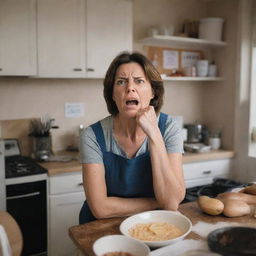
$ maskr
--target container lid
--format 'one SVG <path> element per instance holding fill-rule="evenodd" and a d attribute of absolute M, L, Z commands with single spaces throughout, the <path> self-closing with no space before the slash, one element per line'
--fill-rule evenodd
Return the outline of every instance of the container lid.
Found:
<path fill-rule="evenodd" d="M 209 22 L 224 22 L 224 19 L 219 17 L 208 17 L 210 18 L 206 18 L 200 19 L 200 23 Z"/>

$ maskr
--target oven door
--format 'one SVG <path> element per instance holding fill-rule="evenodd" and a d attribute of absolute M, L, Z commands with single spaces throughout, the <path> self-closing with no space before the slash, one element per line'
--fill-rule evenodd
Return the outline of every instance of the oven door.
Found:
<path fill-rule="evenodd" d="M 7 204 L 7 210 L 15 219 L 19 225 L 23 235 L 23 249 L 22 256 L 33 255 L 46 255 L 47 249 L 47 210 L 46 187 L 46 180 L 17 184 L 9 185 L 6 186 Z"/>
<path fill-rule="evenodd" d="M 6 198 L 5 193 L 6 195 L 5 180 L 5 165 L 4 148 L 4 141 L 0 139 L 0 196 L 0 210 L 5 211 L 6 209 Z"/>

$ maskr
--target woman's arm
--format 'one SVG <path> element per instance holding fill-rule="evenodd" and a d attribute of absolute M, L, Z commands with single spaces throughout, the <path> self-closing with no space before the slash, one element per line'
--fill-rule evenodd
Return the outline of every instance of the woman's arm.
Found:
<path fill-rule="evenodd" d="M 141 111 L 137 118 L 138 122 L 142 128 L 149 138 L 149 144 L 151 159 L 152 170 L 154 191 L 157 200 L 161 208 L 171 210 L 177 210 L 180 203 L 184 198 L 185 194 L 185 186 L 182 165 L 182 153 L 168 153 L 166 149 L 164 141 L 160 130 L 158 127 L 156 115 L 154 110 L 152 106 L 149 106 L 148 108 Z"/>
<path fill-rule="evenodd" d="M 154 198 L 131 198 L 109 197 L 107 196 L 107 192 L 104 172 L 105 174 L 104 165 L 102 164 L 83 164 L 83 180 L 86 199 L 93 214 L 97 218 L 105 218 L 121 216 L 126 216 L 134 214 L 139 212 L 156 209 L 159 206 L 157 202 Z"/>

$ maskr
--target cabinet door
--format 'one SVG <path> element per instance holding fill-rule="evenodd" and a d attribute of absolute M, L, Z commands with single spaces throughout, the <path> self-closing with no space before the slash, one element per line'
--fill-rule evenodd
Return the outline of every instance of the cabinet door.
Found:
<path fill-rule="evenodd" d="M 87 77 L 104 77 L 107 69 L 110 63 L 116 55 L 122 51 L 132 49 L 132 2 L 129 0 L 87 0 L 87 18 L 86 22 L 87 38 L 87 50 L 86 54 L 87 58 Z"/>
<path fill-rule="evenodd" d="M 1 0 L 0 3 L 0 75 L 9 76 L 25 76 L 36 75 L 37 70 L 36 69 L 36 4 L 35 0 Z"/>
<path fill-rule="evenodd" d="M 204 185 L 212 183 L 213 179 L 217 177 L 222 178 L 229 178 L 231 175 L 230 170 L 231 172 L 232 160 L 230 159 L 219 159 L 221 160 L 216 160 L 200 162 L 189 163 L 183 164 L 184 175 L 186 186 L 187 188 L 195 186 Z"/>
<path fill-rule="evenodd" d="M 48 256 L 76 256 L 76 247 L 70 238 L 68 234 L 69 227 L 79 224 L 79 213 L 85 198 L 84 192 L 78 192 L 74 193 L 67 193 L 59 195 L 49 195 L 49 233 Z"/>
<path fill-rule="evenodd" d="M 39 77 L 85 77 L 85 0 L 38 0 L 38 57 Z"/>

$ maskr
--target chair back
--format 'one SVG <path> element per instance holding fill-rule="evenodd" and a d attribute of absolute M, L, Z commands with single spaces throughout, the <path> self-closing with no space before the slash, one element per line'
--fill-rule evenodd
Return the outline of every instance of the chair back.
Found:
<path fill-rule="evenodd" d="M 9 245 L 11 250 L 11 252 L 10 256 L 20 256 L 22 251 L 23 245 L 23 239 L 22 234 L 20 228 L 15 220 L 8 212 L 4 211 L 0 211 L 0 225 L 4 228 L 1 230 L 5 230 L 6 233 L 9 240 L 4 242 L 4 239 L 2 239 L 2 244 L 0 244 L 0 251 L 1 253 L 1 249 L 6 252 L 8 251 L 8 246 L 7 242 L 9 241 Z M 10 255 L 5 255 L 8 256 Z"/>

